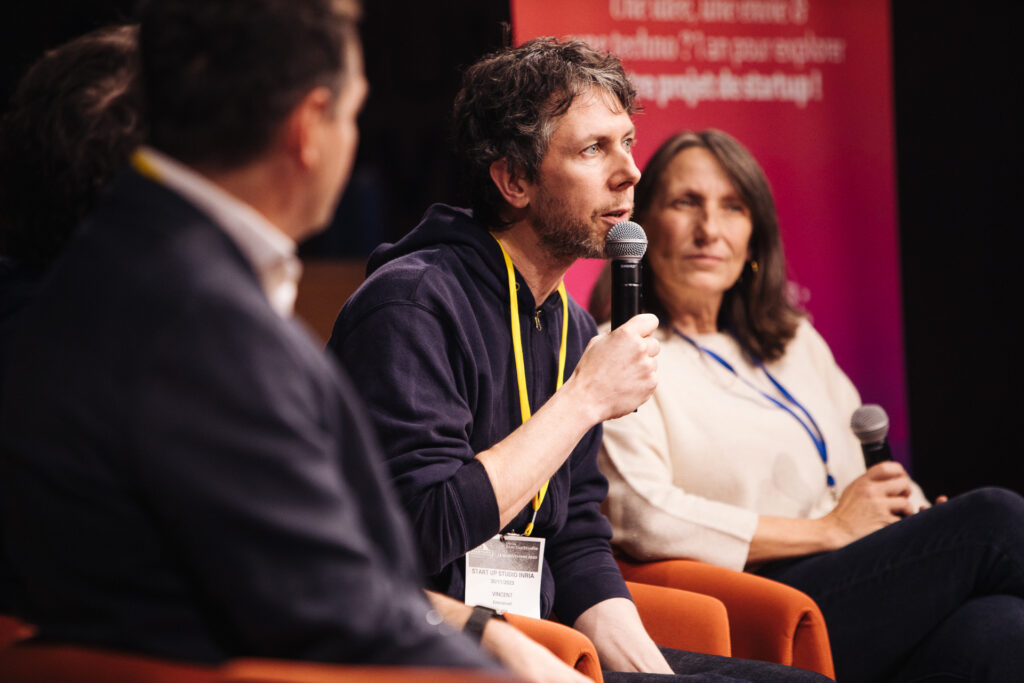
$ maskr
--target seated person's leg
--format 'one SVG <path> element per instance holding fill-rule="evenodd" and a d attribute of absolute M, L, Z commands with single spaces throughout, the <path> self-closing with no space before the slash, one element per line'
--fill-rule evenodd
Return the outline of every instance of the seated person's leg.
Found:
<path fill-rule="evenodd" d="M 910 651 L 947 617 L 974 596 L 1005 594 L 1024 597 L 1024 500 L 1017 494 L 995 487 L 969 492 L 882 529 L 834 552 L 768 564 L 758 572 L 809 593 L 821 608 L 829 628 L 837 675 L 840 679 L 871 680 L 890 677 L 903 662 L 903 653 Z M 872 657 L 862 656 L 870 649 Z"/>
<path fill-rule="evenodd" d="M 778 664 L 681 651 L 661 648 L 661 651 L 677 676 L 668 676 L 655 674 L 604 672 L 605 683 L 626 683 L 651 682 L 671 680 L 718 681 L 749 680 L 761 683 L 772 683 L 776 681 L 808 681 L 828 681 L 829 679 L 817 673 Z"/>
<path fill-rule="evenodd" d="M 942 621 L 938 628 L 928 635 L 893 680 L 897 682 L 930 680 L 941 677 L 973 681 L 1009 681 L 1019 679 L 1024 669 L 1024 599 L 1006 595 L 993 595 L 970 600 Z"/>

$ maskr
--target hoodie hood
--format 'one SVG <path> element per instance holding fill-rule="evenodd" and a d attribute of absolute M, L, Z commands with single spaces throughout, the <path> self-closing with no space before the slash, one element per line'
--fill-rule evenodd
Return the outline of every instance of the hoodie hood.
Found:
<path fill-rule="evenodd" d="M 502 284 L 506 275 L 505 266 L 499 245 L 489 232 L 475 221 L 471 210 L 438 203 L 430 206 L 417 226 L 396 243 L 383 243 L 374 250 L 368 260 L 366 275 L 368 277 L 387 263 L 414 252 L 436 249 L 449 249 L 463 253 L 461 260 L 483 280 L 491 281 L 497 275 L 497 283 Z"/>

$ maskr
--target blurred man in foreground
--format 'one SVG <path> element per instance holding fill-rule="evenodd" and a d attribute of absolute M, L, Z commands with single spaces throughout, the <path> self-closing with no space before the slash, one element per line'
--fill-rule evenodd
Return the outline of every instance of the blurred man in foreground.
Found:
<path fill-rule="evenodd" d="M 294 244 L 327 223 L 349 173 L 357 144 L 356 117 L 367 91 L 356 27 L 359 6 L 348 0 L 164 0 L 145 7 L 140 30 L 141 71 L 151 144 L 138 150 L 108 199 L 82 228 L 17 326 L 0 411 L 4 520 L 14 569 L 25 585 L 22 617 L 37 626 L 42 640 L 78 643 L 199 662 L 253 656 L 378 664 L 494 668 L 468 639 L 442 622 L 422 591 L 410 531 L 380 466 L 377 444 L 350 383 L 290 317 L 300 271 Z M 498 625 L 483 632 L 483 646 L 504 661 L 531 659 L 574 673 L 508 625 Z M 437 595 L 436 604 L 457 628 L 468 619 L 470 608 Z"/>

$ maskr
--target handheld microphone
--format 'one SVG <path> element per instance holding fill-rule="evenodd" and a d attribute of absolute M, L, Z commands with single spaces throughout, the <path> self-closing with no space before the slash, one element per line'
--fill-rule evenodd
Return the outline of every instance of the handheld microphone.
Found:
<path fill-rule="evenodd" d="M 890 426 L 889 419 L 883 408 L 876 404 L 865 404 L 854 411 L 851 420 L 851 428 L 861 443 L 865 464 L 869 468 L 879 462 L 892 459 L 891 451 L 887 439 L 887 434 Z"/>
<path fill-rule="evenodd" d="M 641 260 L 647 249 L 647 240 L 646 235 L 640 225 L 631 221 L 622 221 L 611 228 L 606 237 L 605 252 L 611 260 L 612 286 L 611 295 L 611 328 L 615 329 L 640 312 L 642 281 Z"/>

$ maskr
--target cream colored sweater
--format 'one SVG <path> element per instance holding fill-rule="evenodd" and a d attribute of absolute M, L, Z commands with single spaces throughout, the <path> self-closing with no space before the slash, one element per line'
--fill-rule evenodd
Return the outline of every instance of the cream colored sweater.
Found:
<path fill-rule="evenodd" d="M 790 415 L 777 407 L 710 357 L 670 331 L 660 329 L 659 384 L 652 398 L 634 413 L 604 424 L 604 443 L 598 462 L 611 487 L 604 509 L 613 526 L 613 542 L 636 559 L 689 558 L 739 570 L 744 566 L 759 514 L 797 518 L 818 518 L 834 507 L 821 457 L 806 430 Z M 835 362 L 826 343 L 808 321 L 802 321 L 782 360 L 766 364 L 769 371 L 811 414 L 824 434 L 830 469 L 836 479 L 837 493 L 865 471 L 860 444 L 848 426 L 853 412 L 861 404 L 857 390 Z M 728 335 L 719 333 L 695 336 L 695 342 L 714 351 L 762 391 L 779 398 L 778 392 L 760 369 L 748 362 L 735 341 Z M 919 505 L 926 502 L 918 489 L 913 498 Z"/>

